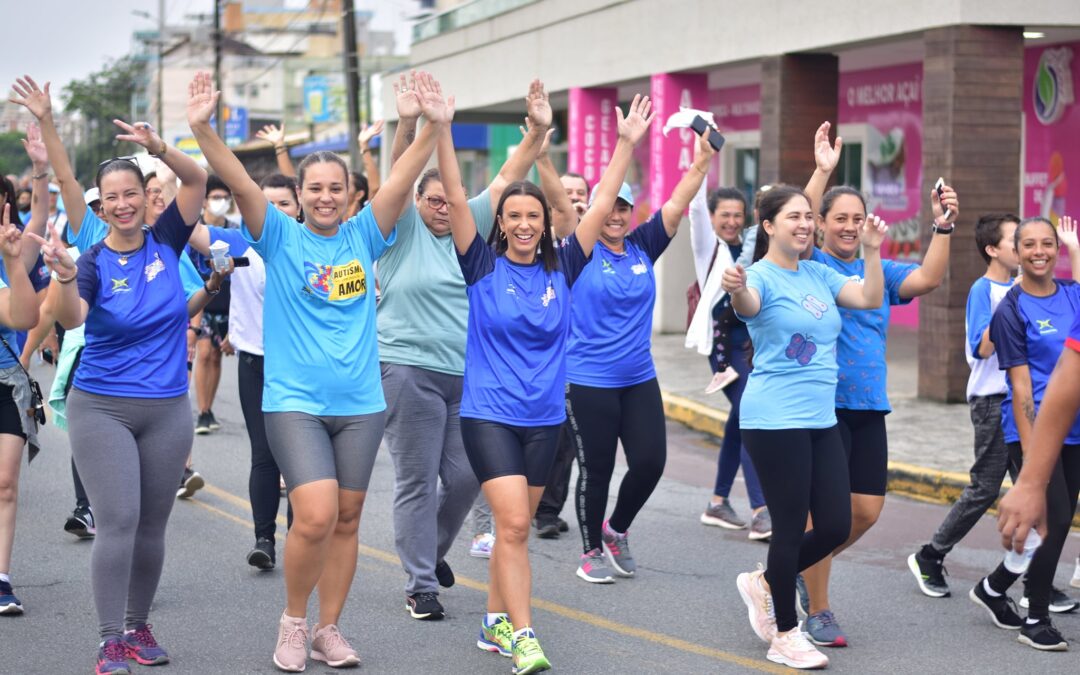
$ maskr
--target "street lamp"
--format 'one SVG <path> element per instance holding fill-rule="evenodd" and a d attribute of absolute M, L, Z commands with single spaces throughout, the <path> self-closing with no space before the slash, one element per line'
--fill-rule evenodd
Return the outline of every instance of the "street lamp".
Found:
<path fill-rule="evenodd" d="M 157 113 L 156 126 L 158 133 L 164 133 L 163 114 L 163 69 L 164 25 L 164 0 L 158 0 L 158 13 L 156 18 L 158 25 L 158 35 L 157 40 L 153 41 L 157 49 L 157 71 L 156 104 Z M 140 10 L 131 10 L 131 14 L 154 21 L 155 17 L 146 11 Z"/>

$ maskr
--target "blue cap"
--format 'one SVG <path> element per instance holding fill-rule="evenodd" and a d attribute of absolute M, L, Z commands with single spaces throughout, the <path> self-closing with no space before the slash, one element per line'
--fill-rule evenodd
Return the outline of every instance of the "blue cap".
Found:
<path fill-rule="evenodd" d="M 633 194 L 629 183 L 623 182 L 617 195 L 617 199 L 625 201 L 631 208 L 634 204 Z M 594 200 L 596 191 L 599 186 L 599 183 L 593 190 L 590 196 L 589 202 L 590 206 Z"/>

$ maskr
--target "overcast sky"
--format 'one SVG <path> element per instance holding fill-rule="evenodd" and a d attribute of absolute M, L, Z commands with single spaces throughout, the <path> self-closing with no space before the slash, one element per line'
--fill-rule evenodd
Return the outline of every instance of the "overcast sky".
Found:
<path fill-rule="evenodd" d="M 4 57 L 0 59 L 0 88 L 6 93 L 17 76 L 27 73 L 40 82 L 51 81 L 55 99 L 63 85 L 74 79 L 79 79 L 101 68 L 107 60 L 118 58 L 132 51 L 132 33 L 137 30 L 152 30 L 157 25 L 153 21 L 131 14 L 132 10 L 141 10 L 156 16 L 158 0 L 21 0 L 0 0 L 5 21 Z M 383 30 L 398 28 L 398 52 L 408 48 L 408 26 L 400 17 L 416 4 L 410 0 L 355 0 L 357 9 L 376 10 L 374 27 Z M 212 0 L 166 0 L 166 15 L 171 23 L 180 23 L 186 14 L 212 13 Z M 305 6 L 305 0 L 285 0 L 288 7 Z"/>

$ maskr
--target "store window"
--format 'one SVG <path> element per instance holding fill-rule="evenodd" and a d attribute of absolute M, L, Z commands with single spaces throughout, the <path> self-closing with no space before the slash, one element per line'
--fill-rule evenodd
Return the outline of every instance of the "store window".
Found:
<path fill-rule="evenodd" d="M 836 172 L 837 184 L 851 187 L 857 190 L 862 190 L 862 164 L 863 148 L 861 143 L 845 143 L 842 148 L 840 157 Z"/>
<path fill-rule="evenodd" d="M 735 181 L 734 186 L 744 194 L 748 204 L 753 204 L 759 184 L 760 150 L 756 148 L 741 148 L 735 150 Z"/>

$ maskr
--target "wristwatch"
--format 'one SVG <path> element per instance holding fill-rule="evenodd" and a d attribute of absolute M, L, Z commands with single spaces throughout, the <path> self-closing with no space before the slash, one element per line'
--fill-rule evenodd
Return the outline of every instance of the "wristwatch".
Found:
<path fill-rule="evenodd" d="M 934 234 L 951 235 L 955 228 L 955 224 L 949 224 L 948 227 L 943 227 L 939 226 L 935 220 L 932 224 L 932 231 Z"/>

